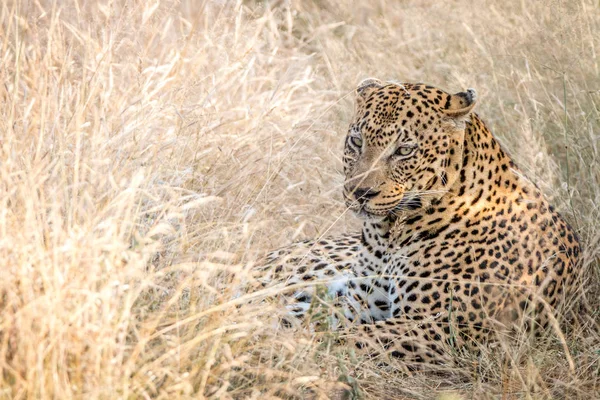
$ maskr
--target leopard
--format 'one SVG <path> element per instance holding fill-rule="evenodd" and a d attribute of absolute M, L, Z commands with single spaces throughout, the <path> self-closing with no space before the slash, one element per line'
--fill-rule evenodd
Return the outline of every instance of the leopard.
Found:
<path fill-rule="evenodd" d="M 317 303 L 326 304 L 331 312 L 330 326 L 354 334 L 356 348 L 403 360 L 408 364 L 444 362 L 455 349 L 471 349 L 510 334 L 516 327 L 545 332 L 576 285 L 582 249 L 577 233 L 549 202 L 537 185 L 527 178 L 483 121 L 473 110 L 478 100 L 474 88 L 453 94 L 427 84 L 390 82 L 369 77 L 355 88 L 355 109 L 344 143 L 343 163 L 344 177 L 343 196 L 346 207 L 362 220 L 362 231 L 337 236 L 297 242 L 268 253 L 257 269 L 263 285 L 279 282 L 284 288 L 286 314 L 296 321 L 306 319 Z"/>

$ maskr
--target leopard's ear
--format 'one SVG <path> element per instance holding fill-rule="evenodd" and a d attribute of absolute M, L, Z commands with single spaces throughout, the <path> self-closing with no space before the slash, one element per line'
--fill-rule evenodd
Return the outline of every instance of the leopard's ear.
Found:
<path fill-rule="evenodd" d="M 365 101 L 373 91 L 380 88 L 384 86 L 382 82 L 375 78 L 367 78 L 358 85 L 356 89 L 356 97 L 357 105 Z"/>
<path fill-rule="evenodd" d="M 458 118 L 463 117 L 467 115 L 471 112 L 474 107 L 476 103 L 476 91 L 473 89 L 467 89 L 467 91 L 449 95 L 447 100 L 443 111 L 449 116 L 453 118 Z"/>

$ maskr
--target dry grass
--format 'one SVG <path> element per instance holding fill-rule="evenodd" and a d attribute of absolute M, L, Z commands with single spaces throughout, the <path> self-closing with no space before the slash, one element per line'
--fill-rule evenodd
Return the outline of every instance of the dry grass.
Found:
<path fill-rule="evenodd" d="M 249 269 L 260 254 L 296 239 L 344 232 L 359 226 L 341 203 L 341 151 L 346 125 L 352 111 L 352 88 L 363 77 L 427 82 L 455 91 L 474 86 L 479 95 L 478 111 L 514 157 L 578 229 L 586 248 L 580 290 L 569 306 L 571 318 L 564 326 L 565 343 L 556 338 L 525 348 L 523 362 L 513 364 L 512 398 L 596 398 L 600 392 L 599 244 L 600 240 L 600 14 L 598 1 L 369 1 L 319 0 L 256 2 L 174 0 L 157 1 L 7 0 L 0 5 L 0 347 L 0 398 L 28 399 L 41 398 L 322 398 L 339 396 L 344 386 L 348 397 L 385 398 L 501 398 L 500 362 L 485 352 L 477 368 L 452 368 L 436 376 L 401 373 L 401 364 L 380 365 L 357 357 L 326 332 L 281 332 L 268 317 L 277 311 L 267 304 L 248 301 L 266 296 L 264 292 L 243 293 Z"/>

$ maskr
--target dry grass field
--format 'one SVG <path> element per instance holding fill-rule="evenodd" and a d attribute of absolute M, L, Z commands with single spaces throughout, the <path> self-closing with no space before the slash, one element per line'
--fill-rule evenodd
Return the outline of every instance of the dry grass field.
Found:
<path fill-rule="evenodd" d="M 84 0 L 4 0 L 0 10 L 0 399 L 348 398 L 397 399 L 598 399 L 600 394 L 600 7 L 598 0 L 540 1 L 374 1 Z M 577 296 L 570 299 L 559 329 L 537 344 L 523 340 L 519 349 L 502 347 L 447 368 L 435 374 L 407 373 L 398 360 L 383 364 L 356 354 L 331 332 L 310 330 L 288 331 L 273 323 L 277 302 L 263 301 L 273 290 L 246 290 L 252 265 L 264 252 L 297 240 L 359 229 L 358 220 L 346 210 L 341 197 L 343 140 L 353 108 L 353 88 L 367 76 L 410 82 L 423 81 L 454 92 L 473 86 L 479 97 L 477 110 L 508 151 L 578 231 L 586 249 Z M 501 352 L 512 359 L 508 380 L 502 373 Z"/>

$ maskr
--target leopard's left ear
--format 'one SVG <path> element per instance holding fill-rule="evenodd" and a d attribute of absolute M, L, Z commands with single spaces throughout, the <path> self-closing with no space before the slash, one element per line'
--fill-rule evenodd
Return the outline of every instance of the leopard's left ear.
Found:
<path fill-rule="evenodd" d="M 383 83 L 379 79 L 373 78 L 367 78 L 360 82 L 356 89 L 356 100 L 357 104 L 359 104 L 367 99 L 372 92 L 383 87 Z"/>
<path fill-rule="evenodd" d="M 473 89 L 467 89 L 467 91 L 449 95 L 447 100 L 443 111 L 449 116 L 453 118 L 459 118 L 467 115 L 471 112 L 474 107 L 476 103 L 476 91 Z"/>

